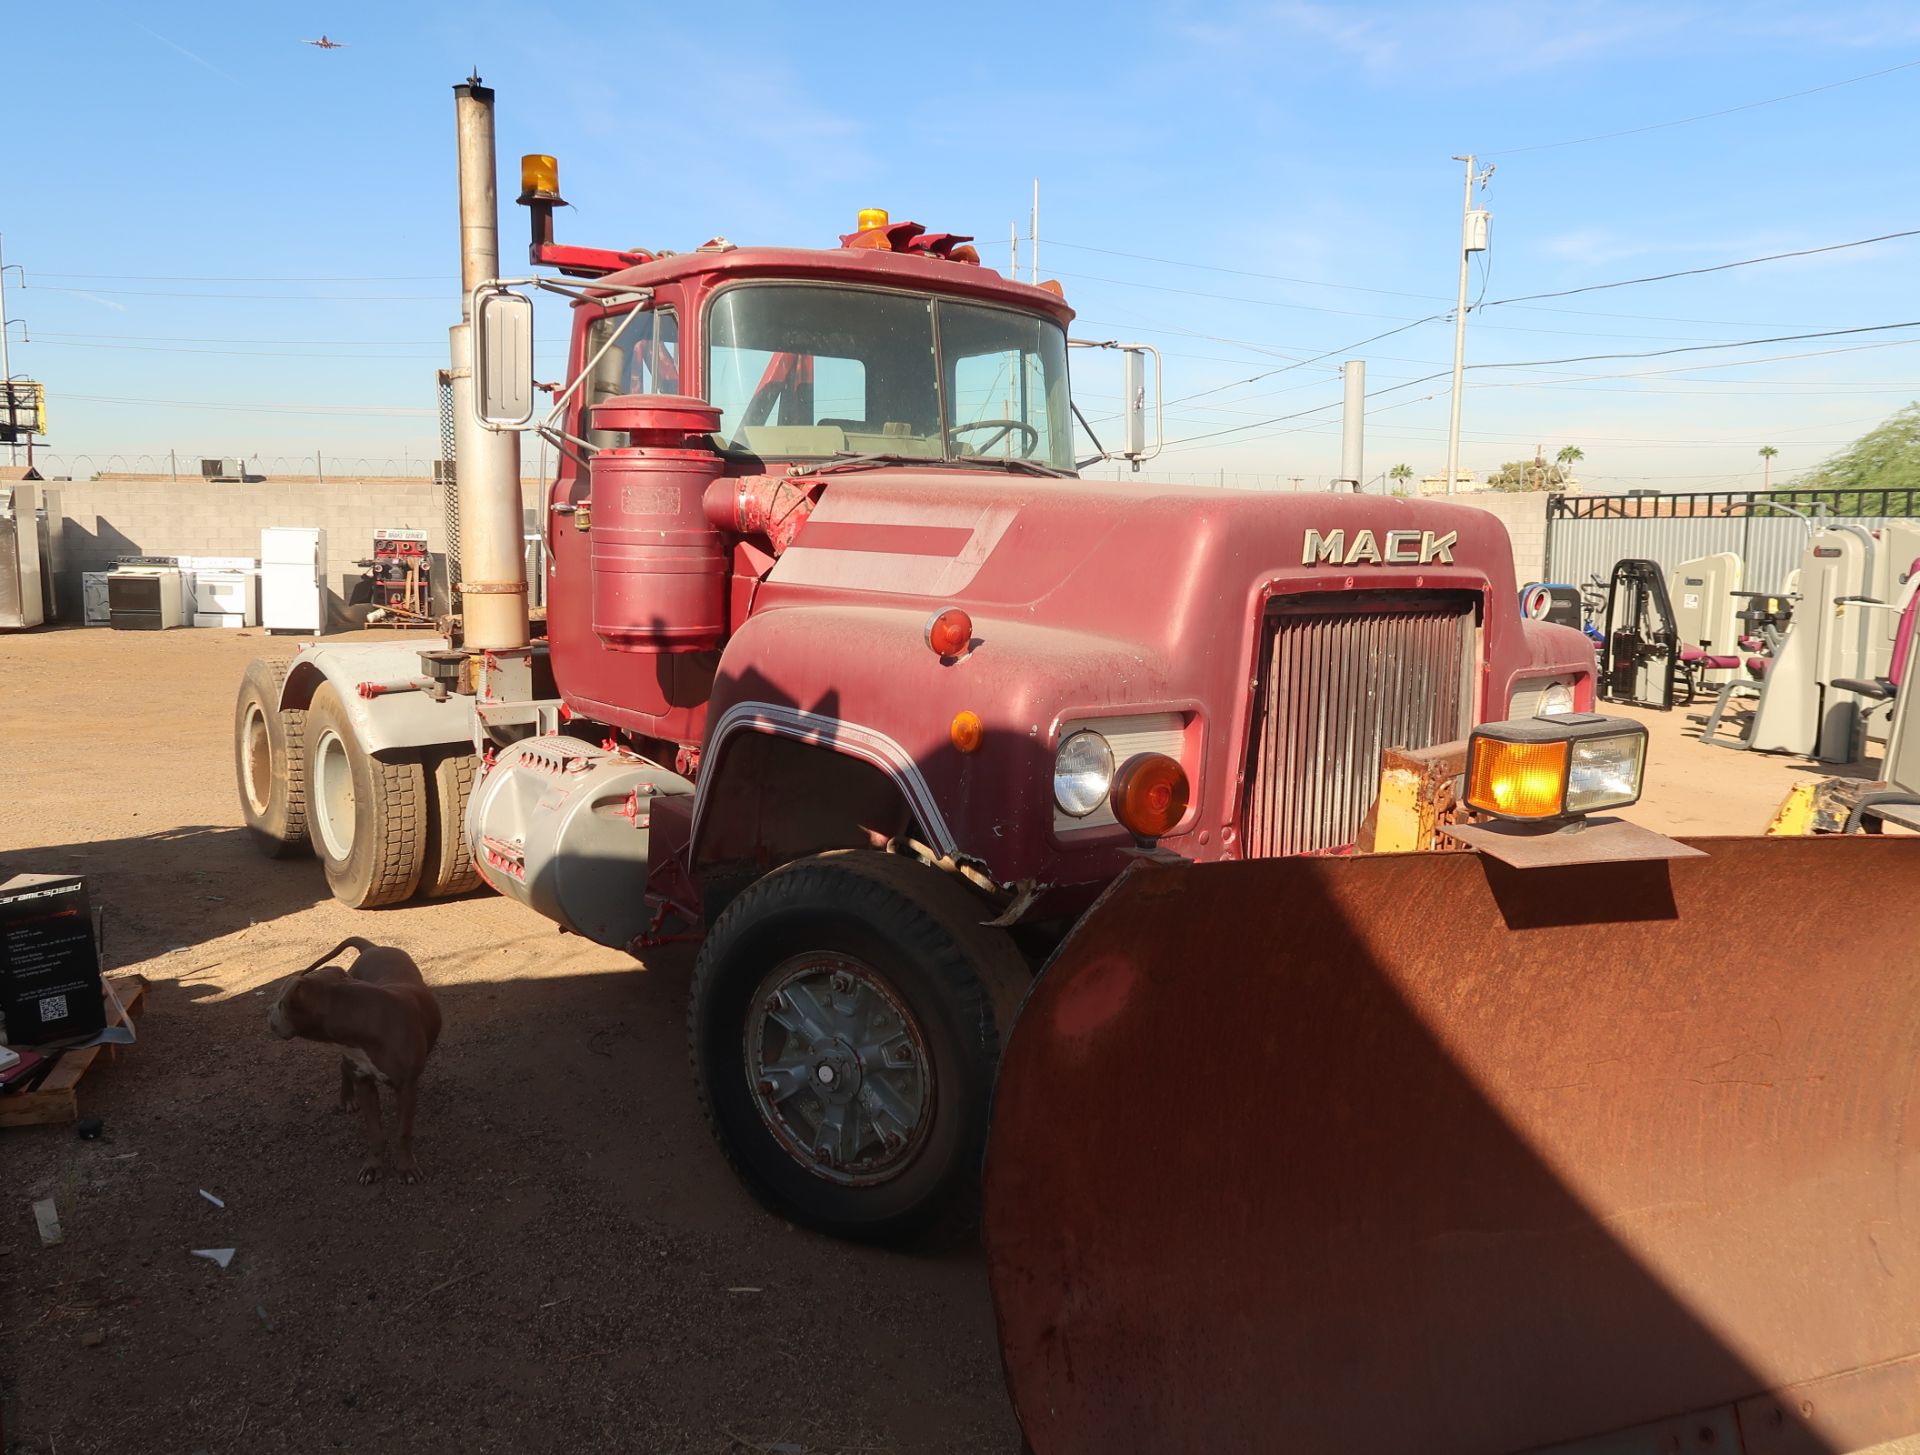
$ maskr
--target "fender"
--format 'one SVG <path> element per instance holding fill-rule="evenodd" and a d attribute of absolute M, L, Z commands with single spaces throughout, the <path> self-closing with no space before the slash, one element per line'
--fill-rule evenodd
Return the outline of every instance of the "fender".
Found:
<path fill-rule="evenodd" d="M 977 859 L 1000 880 L 1092 881 L 1108 868 L 1092 844 L 1070 848 L 1054 843 L 1050 779 L 1057 723 L 1063 710 L 1138 709 L 1164 703 L 1170 673 L 1156 649 L 1094 632 L 1035 624 L 1020 607 L 1004 614 L 975 603 L 973 644 L 957 658 L 937 656 L 925 643 L 925 625 L 939 601 L 907 606 L 798 601 L 756 612 L 727 643 L 711 698 L 697 813 L 725 775 L 728 748 L 748 732 L 774 733 L 865 762 L 889 778 L 926 833 L 930 847 Z M 985 730 L 976 751 L 962 752 L 952 740 L 952 720 L 963 710 L 979 717 Z"/>
<path fill-rule="evenodd" d="M 313 646 L 302 649 L 291 664 L 281 692 L 280 708 L 305 709 L 323 681 L 333 683 L 362 745 L 376 757 L 426 748 L 472 744 L 474 729 L 472 699 L 452 696 L 442 703 L 423 691 L 389 693 L 371 699 L 360 696 L 359 684 L 409 679 L 420 674 L 419 652 L 446 646 L 444 638 Z"/>

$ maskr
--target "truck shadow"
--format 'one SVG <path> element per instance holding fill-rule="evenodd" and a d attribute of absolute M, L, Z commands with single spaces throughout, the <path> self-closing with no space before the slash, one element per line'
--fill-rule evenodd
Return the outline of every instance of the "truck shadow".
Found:
<path fill-rule="evenodd" d="M 227 1449 L 249 1391 L 259 1420 L 299 1420 L 287 1448 L 382 1448 L 381 1431 L 404 1419 L 422 1449 L 762 1449 L 1013 1450 L 978 1252 L 911 1255 L 854 1247 L 790 1228 L 740 1188 L 706 1130 L 688 1074 L 683 1029 L 689 949 L 659 951 L 644 969 L 608 952 L 602 973 L 550 973 L 535 950 L 542 940 L 509 945 L 518 978 L 465 979 L 473 964 L 423 955 L 446 1026 L 422 1085 L 417 1142 L 423 1183 L 356 1182 L 362 1151 L 354 1118 L 333 1115 L 339 1055 L 322 1044 L 270 1040 L 264 1023 L 275 985 L 223 990 L 202 980 L 154 979 L 139 1046 L 86 1081 L 86 1114 L 104 1119 L 105 1140 L 80 1144 L 67 1126 L 9 1130 L 10 1169 L 26 1186 L 78 1164 L 83 1190 L 65 1250 L 87 1260 L 83 1283 L 47 1298 L 114 1299 L 112 1341 L 148 1352 L 140 1361 L 91 1360 L 67 1338 L 32 1341 L 15 1366 L 10 1433 L 84 1446 L 89 1414 L 110 1403 L 127 1449 Z M 236 1246 L 231 1269 L 200 1268 L 186 1249 Z M 21 1295 L 10 1328 L 47 1311 Z M 796 1339 L 787 1310 L 805 1309 L 807 1337 Z M 195 1194 L 203 1186 L 224 1200 L 217 1210 Z"/>

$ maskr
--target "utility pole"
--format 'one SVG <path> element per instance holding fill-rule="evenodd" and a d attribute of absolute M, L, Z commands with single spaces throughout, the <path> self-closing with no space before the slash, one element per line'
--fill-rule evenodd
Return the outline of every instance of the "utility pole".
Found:
<path fill-rule="evenodd" d="M 1343 365 L 1344 397 L 1341 474 L 1335 485 L 1346 484 L 1353 493 L 1359 493 L 1361 488 L 1364 423 L 1365 365 L 1364 360 L 1349 360 Z"/>
<path fill-rule="evenodd" d="M 14 422 L 13 398 L 8 353 L 7 326 L 10 321 L 7 317 L 5 303 L 5 272 L 3 252 L 0 252 L 0 392 L 4 392 L 6 405 L 6 422 L 10 427 Z M 8 447 L 10 465 L 17 462 L 17 448 L 10 429 Z"/>
<path fill-rule="evenodd" d="M 1019 261 L 1019 249 L 1018 244 L 1017 221 L 1009 223 L 1010 257 L 1010 264 L 1008 277 L 1014 281 L 1018 281 Z"/>
<path fill-rule="evenodd" d="M 1465 164 L 1465 178 L 1448 441 L 1445 494 L 1456 493 L 1464 363 L 1465 332 L 1468 301 L 1470 253 L 1487 248 L 1490 213 L 1473 209 L 1473 195 L 1476 183 L 1483 186 L 1494 170 L 1492 165 L 1477 174 L 1475 157 L 1471 154 L 1452 158 Z"/>
<path fill-rule="evenodd" d="M 1038 241 L 1039 183 L 1037 177 L 1033 181 L 1033 197 L 1030 218 L 1030 247 L 1029 251 L 1030 273 L 1030 282 L 1037 285 L 1039 281 L 1038 276 Z"/>

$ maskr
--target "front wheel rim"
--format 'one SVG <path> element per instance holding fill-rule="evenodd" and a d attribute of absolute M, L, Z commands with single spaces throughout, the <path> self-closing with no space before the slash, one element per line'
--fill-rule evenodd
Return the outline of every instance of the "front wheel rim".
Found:
<path fill-rule="evenodd" d="M 324 848 L 329 858 L 337 862 L 346 860 L 350 855 L 354 836 L 356 812 L 350 757 L 346 743 L 337 733 L 329 729 L 322 734 L 316 747 L 313 769 L 315 819 Z"/>
<path fill-rule="evenodd" d="M 935 1080 L 924 1034 L 909 1008 L 880 974 L 856 958 L 829 952 L 810 952 L 783 961 L 762 980 L 754 995 L 743 1038 L 748 1089 L 766 1128 L 795 1161 L 820 1179 L 846 1186 L 872 1185 L 898 1177 L 918 1152 L 933 1121 Z"/>

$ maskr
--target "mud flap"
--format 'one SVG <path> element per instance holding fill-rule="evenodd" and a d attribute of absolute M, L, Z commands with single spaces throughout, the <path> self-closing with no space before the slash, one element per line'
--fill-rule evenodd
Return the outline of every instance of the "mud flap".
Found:
<path fill-rule="evenodd" d="M 1844 1452 L 1920 1432 L 1920 1140 L 1908 1151 L 1904 1124 L 1920 1065 L 1920 841 L 1872 838 L 1690 840 L 1709 857 L 1518 872 L 1468 852 L 1133 868 L 1088 912 L 1037 982 L 1016 1024 L 999 1079 L 985 1184 L 984 1234 L 1008 1386 L 1034 1455 L 1110 1452 L 1526 1452 Z"/>

